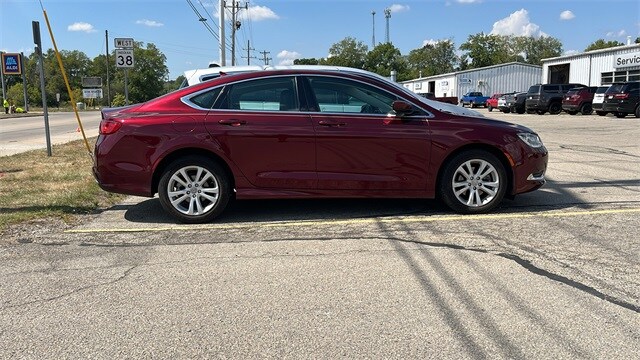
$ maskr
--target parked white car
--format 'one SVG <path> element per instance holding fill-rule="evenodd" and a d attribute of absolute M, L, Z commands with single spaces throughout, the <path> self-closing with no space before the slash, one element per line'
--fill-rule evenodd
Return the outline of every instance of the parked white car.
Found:
<path fill-rule="evenodd" d="M 592 101 L 592 109 L 600 116 L 604 116 L 608 113 L 602 110 L 604 100 L 605 92 L 608 90 L 609 86 L 601 86 L 597 88 Z"/>

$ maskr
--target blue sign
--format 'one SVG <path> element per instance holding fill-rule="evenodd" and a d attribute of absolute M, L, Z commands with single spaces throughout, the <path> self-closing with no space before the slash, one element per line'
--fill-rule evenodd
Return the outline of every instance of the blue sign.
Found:
<path fill-rule="evenodd" d="M 22 75 L 21 61 L 20 54 L 14 53 L 15 54 L 6 53 L 2 53 L 2 70 L 3 74 L 8 75 Z"/>

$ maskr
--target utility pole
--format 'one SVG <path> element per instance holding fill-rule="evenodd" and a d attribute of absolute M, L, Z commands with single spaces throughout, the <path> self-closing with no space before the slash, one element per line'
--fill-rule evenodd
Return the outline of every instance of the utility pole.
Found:
<path fill-rule="evenodd" d="M 240 7 L 237 1 L 233 0 L 231 8 L 232 19 L 231 23 L 232 27 L 232 32 L 231 39 L 232 43 L 231 50 L 232 54 L 231 55 L 232 66 L 236 66 L 235 59 L 235 55 L 236 41 L 235 37 L 236 35 L 236 31 L 241 27 L 241 22 L 237 18 L 237 12 L 243 8 L 248 10 L 248 2 L 242 7 Z"/>
<path fill-rule="evenodd" d="M 109 64 L 110 66 L 109 57 L 109 43 L 108 30 L 105 30 L 106 44 L 106 72 L 107 94 L 107 107 L 111 107 L 111 97 L 110 99 L 111 92 L 111 88 L 109 70 Z"/>
<path fill-rule="evenodd" d="M 226 50 L 225 27 L 225 20 L 226 2 L 221 0 L 219 2 L 220 6 L 219 11 L 220 15 L 219 30 L 219 48 L 220 66 L 226 66 Z"/>
<path fill-rule="evenodd" d="M 374 9 L 372 12 L 371 11 L 373 21 L 372 26 L 373 24 L 372 31 L 372 49 L 375 48 L 375 15 L 376 13 Z"/>
<path fill-rule="evenodd" d="M 271 53 L 267 51 L 264 51 L 260 52 L 263 56 L 262 62 L 263 61 L 265 65 L 269 65 L 269 60 L 273 60 L 269 57 L 266 56 Z"/>
<path fill-rule="evenodd" d="M 251 51 L 254 50 L 256 49 L 250 47 L 250 42 L 251 41 L 247 40 L 247 49 L 246 47 L 247 53 L 247 57 L 246 55 L 247 61 L 247 65 L 250 65 L 250 59 L 254 59 L 257 57 L 251 56 Z"/>
<path fill-rule="evenodd" d="M 388 8 L 384 10 L 384 11 L 386 22 L 386 43 L 390 43 L 389 28 L 389 23 L 391 16 L 391 10 Z"/>

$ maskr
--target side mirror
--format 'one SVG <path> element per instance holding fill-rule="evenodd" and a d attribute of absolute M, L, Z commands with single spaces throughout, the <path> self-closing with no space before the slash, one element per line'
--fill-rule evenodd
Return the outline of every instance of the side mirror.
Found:
<path fill-rule="evenodd" d="M 393 102 L 392 107 L 397 117 L 403 117 L 411 115 L 415 112 L 412 105 L 406 102 L 399 100 L 397 100 Z"/>

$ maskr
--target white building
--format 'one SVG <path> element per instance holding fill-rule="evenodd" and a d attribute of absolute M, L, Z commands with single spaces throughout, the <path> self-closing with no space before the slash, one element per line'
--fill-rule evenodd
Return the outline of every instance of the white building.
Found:
<path fill-rule="evenodd" d="M 496 93 L 520 92 L 528 90 L 530 86 L 540 82 L 542 78 L 542 67 L 525 63 L 513 62 L 498 65 L 455 72 L 427 77 L 401 82 L 406 88 L 419 94 L 432 93 L 437 97 L 460 97 L 470 91 L 481 91 L 486 97 Z"/>
<path fill-rule="evenodd" d="M 596 86 L 607 85 L 613 82 L 636 81 L 640 80 L 640 44 L 629 44 L 621 46 L 547 59 L 543 59 L 542 74 L 542 83 L 580 83 L 589 86 Z"/>

